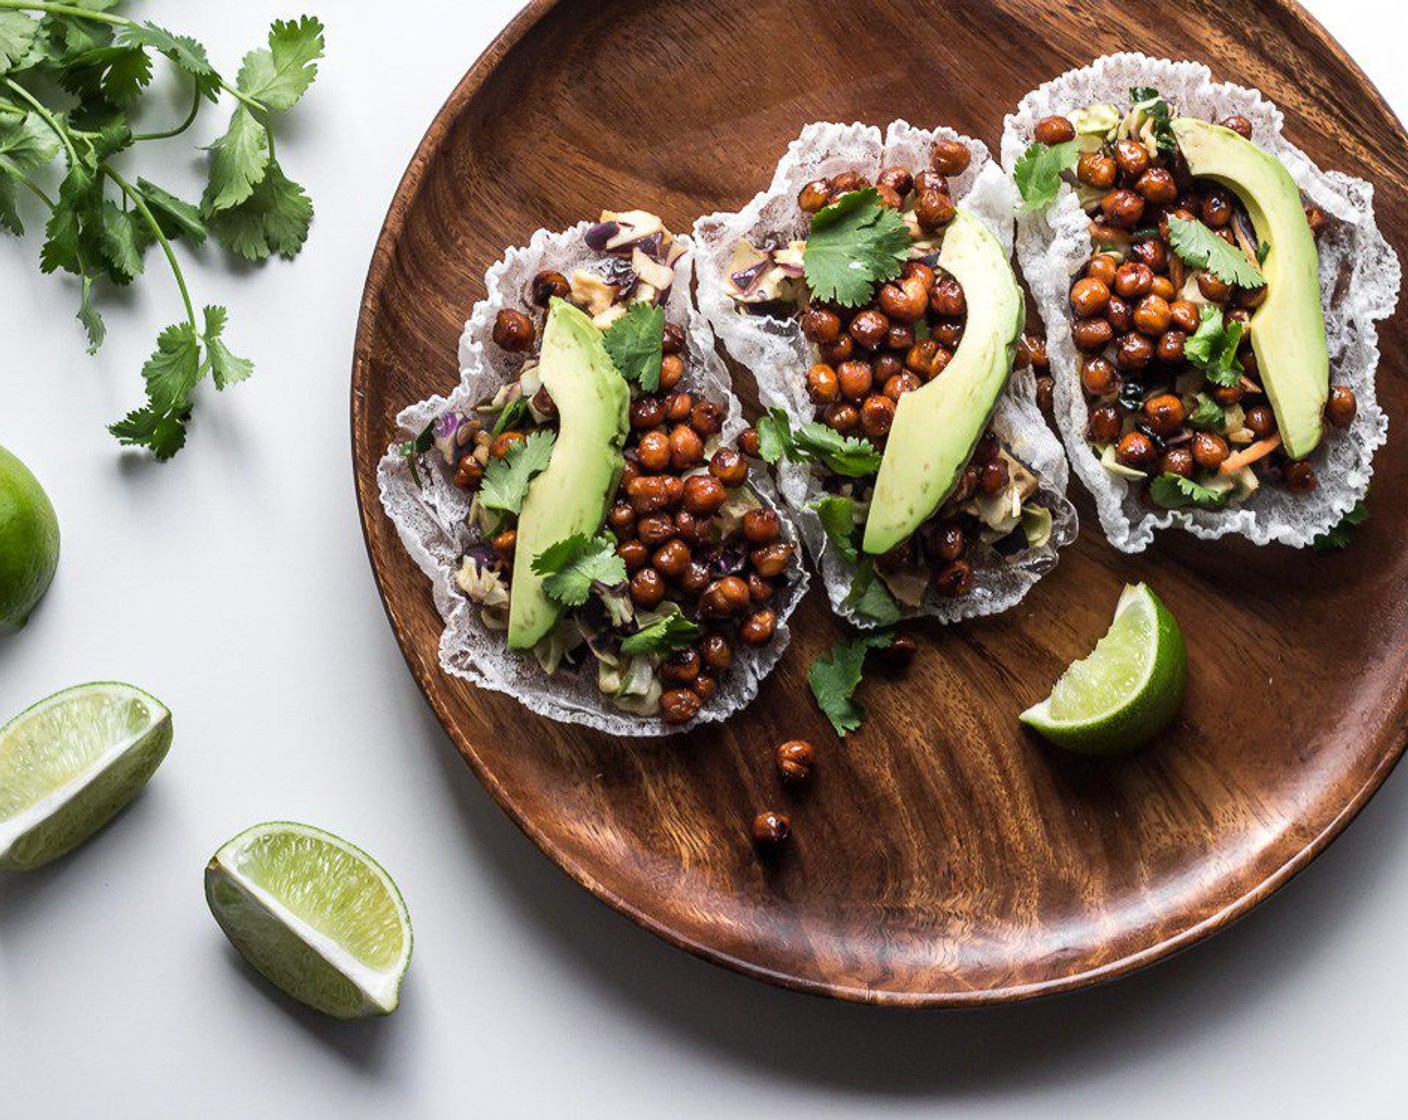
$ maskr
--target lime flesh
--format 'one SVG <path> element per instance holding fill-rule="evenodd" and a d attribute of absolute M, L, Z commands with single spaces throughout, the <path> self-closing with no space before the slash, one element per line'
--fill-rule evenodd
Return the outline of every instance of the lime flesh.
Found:
<path fill-rule="evenodd" d="M 0 446 L 0 627 L 22 626 L 48 589 L 56 570 L 59 554 L 59 527 L 52 504 L 34 475 L 12 454 Z"/>
<path fill-rule="evenodd" d="M 172 736 L 171 714 L 156 698 L 127 684 L 102 682 L 82 685 L 60 692 L 26 710 L 0 729 L 0 867 L 17 870 L 34 869 L 72 850 L 95 833 L 140 791 L 168 753 Z"/>
<path fill-rule="evenodd" d="M 228 938 L 257 971 L 291 997 L 335 1018 L 347 1019 L 390 1014 L 398 1006 L 400 986 L 411 957 L 412 932 L 408 913 L 397 887 L 381 866 L 363 851 L 324 830 L 289 822 L 272 822 L 251 827 L 220 848 L 207 866 L 205 884 L 208 906 Z"/>
<path fill-rule="evenodd" d="M 1147 585 L 1127 586 L 1119 601 L 1111 627 L 1089 656 L 1072 664 L 1060 678 L 1047 699 L 1023 712 L 1020 719 L 1055 745 L 1082 754 L 1111 755 L 1135 750 L 1157 737 L 1172 720 L 1182 700 L 1186 679 L 1186 645 L 1175 618 Z"/>

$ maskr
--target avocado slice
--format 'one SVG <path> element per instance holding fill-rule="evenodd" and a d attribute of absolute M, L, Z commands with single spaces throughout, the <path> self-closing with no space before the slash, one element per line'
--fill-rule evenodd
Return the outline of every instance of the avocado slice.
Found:
<path fill-rule="evenodd" d="M 542 339 L 539 373 L 559 415 L 559 430 L 548 465 L 530 484 L 518 521 L 507 640 L 510 649 L 531 650 L 558 622 L 563 608 L 547 596 L 542 587 L 542 578 L 532 570 L 534 561 L 548 547 L 577 534 L 595 535 L 601 528 L 624 465 L 622 450 L 628 434 L 630 390 L 605 349 L 602 333 L 586 314 L 561 299 L 553 298 Z"/>
<path fill-rule="evenodd" d="M 1269 248 L 1261 268 L 1267 282 L 1267 296 L 1251 318 L 1251 341 L 1264 387 L 1271 402 L 1286 453 L 1293 458 L 1303 458 L 1315 449 L 1323 436 L 1323 414 L 1329 391 L 1329 360 L 1321 301 L 1318 251 L 1302 205 L 1299 188 L 1280 161 L 1230 129 L 1192 118 L 1176 118 L 1171 125 L 1192 175 L 1215 180 L 1237 194 L 1246 209 L 1259 240 Z"/>
<path fill-rule="evenodd" d="M 900 398 L 882 460 L 865 527 L 863 550 L 873 555 L 885 554 L 906 540 L 950 497 L 987 426 L 1008 380 L 1025 319 L 1025 303 L 1001 244 L 973 214 L 959 207 L 945 234 L 937 264 L 961 283 L 969 312 L 960 346 L 940 376 Z"/>

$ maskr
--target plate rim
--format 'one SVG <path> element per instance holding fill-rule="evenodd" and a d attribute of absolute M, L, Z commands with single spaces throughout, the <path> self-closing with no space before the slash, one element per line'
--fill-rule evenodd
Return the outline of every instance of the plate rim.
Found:
<path fill-rule="evenodd" d="M 934 992 L 869 988 L 817 980 L 760 965 L 695 940 L 615 893 L 559 847 L 519 808 L 467 738 L 459 733 L 444 701 L 413 660 L 402 622 L 388 595 L 373 547 L 373 521 L 384 517 L 375 478 L 375 461 L 363 464 L 357 436 L 367 417 L 360 390 L 369 358 L 370 340 L 384 283 L 377 264 L 390 258 L 403 233 L 406 216 L 422 188 L 425 171 L 461 112 L 505 58 L 534 28 L 567 0 L 529 0 L 479 55 L 436 112 L 397 185 L 375 242 L 359 307 L 350 385 L 350 428 L 353 478 L 363 541 L 379 597 L 404 662 L 447 736 L 501 811 L 558 868 L 592 896 L 667 943 L 711 963 L 788 990 L 873 1006 L 913 1008 L 956 1008 L 1003 1005 L 1089 988 L 1136 972 L 1202 942 L 1257 908 L 1308 866 L 1346 829 L 1383 785 L 1408 749 L 1408 726 L 1400 727 L 1368 776 L 1341 810 L 1291 857 L 1217 912 L 1144 948 L 1070 975 L 1025 984 Z M 1365 72 L 1299 0 L 1271 0 L 1354 75 L 1394 128 L 1404 134 L 1403 123 Z"/>

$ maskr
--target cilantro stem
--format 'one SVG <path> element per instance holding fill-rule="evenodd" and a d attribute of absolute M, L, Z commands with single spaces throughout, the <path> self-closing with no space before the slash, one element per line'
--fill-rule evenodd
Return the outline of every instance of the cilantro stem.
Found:
<path fill-rule="evenodd" d="M 152 232 L 162 249 L 171 268 L 184 303 L 188 319 L 193 329 L 199 334 L 193 303 L 179 262 L 169 241 L 140 193 L 107 162 L 101 164 L 101 170 L 114 181 L 132 203 Z"/>
<path fill-rule="evenodd" d="M 192 102 L 190 109 L 186 117 L 179 125 L 166 130 L 144 133 L 138 133 L 131 136 L 134 142 L 152 141 L 172 138 L 182 134 L 193 124 L 197 117 L 204 99 L 198 84 L 194 84 Z"/>
<path fill-rule="evenodd" d="M 39 12 L 55 15 L 68 16 L 121 27 L 136 26 L 135 21 L 128 18 L 60 3 L 40 2 L 36 0 L 0 0 L 0 9 Z"/>
<path fill-rule="evenodd" d="M 6 77 L 5 86 L 27 103 L 32 109 L 51 129 L 67 150 L 71 163 L 76 164 L 80 162 L 78 154 L 66 127 L 60 124 L 51 112 L 27 90 L 10 79 Z M 5 0 L 0 0 L 1 5 Z"/>
<path fill-rule="evenodd" d="M 56 205 L 46 192 L 35 183 L 32 178 L 4 158 L 0 156 L 0 168 L 23 184 L 43 202 L 51 211 L 55 209 Z"/>

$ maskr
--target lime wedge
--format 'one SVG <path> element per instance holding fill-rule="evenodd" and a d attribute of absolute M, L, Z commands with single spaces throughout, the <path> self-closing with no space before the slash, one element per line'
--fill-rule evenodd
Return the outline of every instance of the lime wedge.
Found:
<path fill-rule="evenodd" d="M 173 737 L 170 711 L 152 696 L 128 684 L 101 682 L 72 687 L 36 704 L 0 728 L 0 867 L 17 870 L 34 869 L 72 850 L 96 832 L 135 796 L 165 758 Z"/>
<path fill-rule="evenodd" d="M 258 972 L 291 997 L 336 1018 L 347 1019 L 390 1014 L 398 1006 L 399 990 L 412 953 L 412 931 L 408 913 L 397 887 L 382 867 L 362 850 L 323 830 L 291 822 L 270 822 L 247 829 L 218 850 L 205 871 L 205 890 L 210 909 L 230 941 Z"/>
<path fill-rule="evenodd" d="M 1187 660 L 1184 638 L 1174 617 L 1146 584 L 1125 587 L 1108 631 L 1089 656 L 1072 664 L 1057 682 L 1049 697 L 1021 714 L 1021 719 L 1055 745 L 1081 754 L 1104 755 L 1129 752 L 1153 740 L 1172 720 L 1183 697 Z"/>

